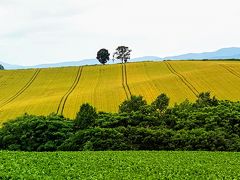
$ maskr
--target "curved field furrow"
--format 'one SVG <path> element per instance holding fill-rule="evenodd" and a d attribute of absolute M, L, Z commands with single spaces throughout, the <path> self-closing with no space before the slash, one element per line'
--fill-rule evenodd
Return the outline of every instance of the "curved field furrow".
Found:
<path fill-rule="evenodd" d="M 31 85 L 38 75 L 40 71 L 40 69 L 37 69 L 34 74 L 24 87 L 17 92 L 16 94 L 11 97 L 6 101 L 2 104 L 1 103 L 0 108 L 2 108 L 13 101 L 19 96 Z"/>
<path fill-rule="evenodd" d="M 181 74 L 175 70 L 169 62 L 165 61 L 164 62 L 169 70 L 174 74 L 179 77 L 184 84 L 188 87 L 195 96 L 197 96 L 199 93 L 197 89 Z"/>
<path fill-rule="evenodd" d="M 67 100 L 69 96 L 73 91 L 76 87 L 79 82 L 82 72 L 83 67 L 79 67 L 78 70 L 76 77 L 72 85 L 63 97 L 62 97 L 58 106 L 57 113 L 58 114 L 60 113 L 62 116 L 64 108 Z"/>
<path fill-rule="evenodd" d="M 226 99 L 235 101 L 240 100 L 240 62 L 234 61 L 172 61 L 170 62 L 147 62 L 107 65 L 102 65 L 78 67 L 52 68 L 37 70 L 14 70 L 0 71 L 0 123 L 26 113 L 38 115 L 47 115 L 54 112 L 58 109 L 58 113 L 70 118 L 75 118 L 76 114 L 83 103 L 89 103 L 95 107 L 98 111 L 117 112 L 119 105 L 131 95 L 141 95 L 150 103 L 161 93 L 167 94 L 170 98 L 170 106 L 188 99 L 194 101 L 198 92 L 204 92 L 208 91 L 219 99 Z"/>
<path fill-rule="evenodd" d="M 134 95 L 140 95 L 142 96 L 149 102 L 156 98 L 157 94 L 155 94 L 155 91 L 154 86 L 145 73 L 144 74 L 145 70 L 144 64 L 140 63 L 128 63 L 124 66 L 127 66 L 127 73 L 126 71 L 127 77 L 127 83 L 128 87 L 131 91 L 131 94 Z"/>
<path fill-rule="evenodd" d="M 213 95 L 220 99 L 233 100 L 239 100 L 240 98 L 240 93 L 239 95 L 240 87 L 240 83 L 239 78 L 235 76 L 231 73 L 225 69 L 218 65 L 222 64 L 227 65 L 232 67 L 236 67 L 236 70 L 238 70 L 237 67 L 240 67 L 240 63 L 239 62 L 223 61 L 171 61 L 171 63 L 177 71 L 184 75 L 191 83 L 200 92 L 204 92 L 209 91 Z M 240 69 L 239 71 L 236 72 L 240 72 Z"/>
<path fill-rule="evenodd" d="M 240 76 L 235 70 L 230 67 L 227 67 L 229 66 L 222 64 L 218 64 L 225 69 L 233 75 L 239 78 L 240 78 Z"/>
<path fill-rule="evenodd" d="M 82 104 L 87 102 L 96 107 L 97 111 L 105 111 L 114 112 L 118 111 L 118 107 L 122 101 L 126 99 L 126 95 L 124 90 L 122 86 L 122 76 L 121 63 L 116 65 L 108 65 L 86 66 L 84 67 L 81 78 L 81 83 L 79 83 L 69 97 L 66 103 L 63 114 L 68 117 L 75 118 L 77 112 L 78 112 L 81 105 Z"/>
<path fill-rule="evenodd" d="M 82 70 L 81 79 L 81 83 L 78 83 L 75 88 L 73 92 L 69 95 L 68 100 L 69 101 L 66 101 L 64 110 L 63 111 L 63 115 L 71 118 L 75 118 L 77 112 L 79 111 L 80 105 L 87 102 L 91 104 L 94 104 L 94 99 L 95 99 L 94 95 L 96 90 L 95 90 L 98 84 L 100 73 L 99 66 L 85 66 Z"/>
<path fill-rule="evenodd" d="M 129 99 L 128 93 L 125 86 L 125 79 L 124 74 L 124 70 L 123 63 L 121 67 L 122 73 L 122 86 L 126 95 L 126 98 Z"/>
<path fill-rule="evenodd" d="M 128 84 L 127 72 L 127 68 L 125 62 L 124 65 L 124 70 L 125 80 L 125 84 L 127 88 L 129 95 L 132 96 L 132 94 L 130 88 Z"/>
<path fill-rule="evenodd" d="M 187 86 L 183 85 L 182 81 L 175 75 L 170 71 L 164 63 L 160 62 L 142 62 L 140 63 L 131 63 L 127 64 L 128 70 L 127 72 L 128 76 L 128 84 L 131 89 L 132 95 L 142 95 L 146 99 L 148 103 L 150 103 L 155 100 L 157 96 L 163 93 L 167 94 L 170 98 L 170 104 L 172 105 L 177 102 L 184 101 L 187 97 L 189 100 L 193 100 L 197 97 L 192 93 Z"/>
<path fill-rule="evenodd" d="M 131 94 L 134 95 L 140 95 L 144 97 L 149 103 L 154 99 L 156 98 L 157 94 L 155 94 L 156 90 L 151 80 L 150 82 L 149 79 L 145 72 L 145 68 L 144 64 L 136 63 L 128 63 L 127 65 L 126 63 L 127 69 L 127 83 L 130 90 L 131 88 Z"/>
<path fill-rule="evenodd" d="M 15 95 L 21 89 L 26 85 L 33 76 L 36 71 L 32 69 L 28 70 L 20 70 L 14 71 L 16 70 L 10 70 L 0 71 L 0 105 L 9 100 L 9 98 Z"/>
<path fill-rule="evenodd" d="M 127 72 L 125 63 L 121 63 L 122 67 L 121 65 L 122 71 L 122 85 L 126 95 L 127 99 L 131 99 L 129 98 L 133 95 L 132 94 L 128 85 L 127 80 Z"/>
<path fill-rule="evenodd" d="M 1 109 L 0 117 L 1 121 L 4 121 L 21 115 L 25 113 L 39 115 L 47 115 L 53 112 L 56 112 L 60 100 L 69 88 L 76 77 L 76 74 L 79 68 L 75 67 L 68 67 L 66 68 L 55 68 L 41 69 L 38 75 L 32 84 L 19 96 L 11 103 L 8 104 Z"/>

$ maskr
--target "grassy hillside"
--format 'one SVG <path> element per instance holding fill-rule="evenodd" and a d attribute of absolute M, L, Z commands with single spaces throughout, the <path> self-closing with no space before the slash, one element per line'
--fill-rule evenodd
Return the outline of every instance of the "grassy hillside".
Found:
<path fill-rule="evenodd" d="M 194 100 L 199 92 L 205 91 L 209 91 L 220 99 L 240 100 L 240 62 L 234 61 L 166 61 L 164 62 L 151 62 L 129 63 L 125 66 L 120 64 L 114 65 L 106 65 L 58 68 L 21 70 L 0 71 L 0 121 L 2 122 L 20 115 L 26 112 L 32 114 L 40 115 L 41 114 L 45 115 L 54 112 L 62 113 L 69 118 L 74 118 L 77 111 L 82 103 L 88 102 L 94 105 L 98 110 L 116 112 L 120 103 L 131 95 L 143 95 L 149 103 L 158 95 L 163 92 L 171 97 L 171 104 L 182 101 L 187 98 L 190 100 Z"/>

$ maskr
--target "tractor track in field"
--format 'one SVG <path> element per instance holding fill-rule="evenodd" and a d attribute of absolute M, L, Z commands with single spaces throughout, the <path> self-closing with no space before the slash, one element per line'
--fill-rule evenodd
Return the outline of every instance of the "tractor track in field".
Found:
<path fill-rule="evenodd" d="M 164 62 L 169 70 L 170 70 L 170 72 L 179 77 L 179 78 L 190 90 L 195 96 L 198 96 L 199 92 L 198 91 L 185 77 L 181 74 L 176 71 L 169 62 L 165 61 Z"/>
<path fill-rule="evenodd" d="M 37 69 L 34 74 L 28 82 L 14 95 L 11 97 L 1 105 L 0 104 L 0 108 L 1 108 L 7 105 L 13 101 L 19 96 L 27 90 L 37 77 L 41 70 L 42 69 Z"/>
<path fill-rule="evenodd" d="M 124 72 L 124 68 L 122 63 L 121 67 L 122 71 L 122 86 L 124 90 L 125 94 L 127 98 L 128 100 L 129 98 L 128 93 L 125 86 L 125 81 Z"/>
<path fill-rule="evenodd" d="M 131 97 L 131 94 L 129 86 L 127 84 L 127 74 L 126 76 L 127 72 L 126 74 L 126 68 L 125 64 L 122 63 L 121 67 L 122 65 L 122 85 L 126 95 L 127 99 L 130 99 L 129 94 Z"/>
<path fill-rule="evenodd" d="M 132 95 L 130 88 L 128 84 L 127 72 L 127 68 L 125 63 L 124 65 L 125 73 L 125 83 L 128 91 L 130 95 L 131 97 Z"/>
<path fill-rule="evenodd" d="M 239 78 L 240 78 L 240 74 L 239 74 L 234 70 L 230 67 L 226 65 L 220 64 L 219 65 L 233 75 Z"/>
<path fill-rule="evenodd" d="M 64 95 L 61 99 L 57 109 L 57 113 L 58 115 L 60 113 L 62 116 L 63 112 L 63 111 L 65 107 L 66 102 L 70 94 L 73 92 L 77 85 L 81 77 L 82 72 L 83 68 L 84 67 L 79 67 L 78 70 L 77 74 L 74 81 L 72 85 Z"/>

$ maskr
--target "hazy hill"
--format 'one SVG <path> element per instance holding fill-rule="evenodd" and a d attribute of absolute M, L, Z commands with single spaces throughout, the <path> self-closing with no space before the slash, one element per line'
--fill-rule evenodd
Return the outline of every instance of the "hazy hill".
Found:
<path fill-rule="evenodd" d="M 236 47 L 231 47 L 233 48 L 225 48 L 212 52 L 195 53 L 191 53 L 175 56 L 171 56 L 163 58 L 163 59 L 180 60 L 198 59 L 233 59 L 239 59 L 240 57 L 240 48 Z"/>
<path fill-rule="evenodd" d="M 5 69 L 22 69 L 26 67 L 23 66 L 10 64 L 0 61 L 0 65 L 1 63 L 3 65 Z"/>
<path fill-rule="evenodd" d="M 184 54 L 176 56 L 170 56 L 163 58 L 162 58 L 155 56 L 146 56 L 142 57 L 134 58 L 129 61 L 133 62 L 150 61 L 172 60 L 190 60 L 211 59 L 240 59 L 240 48 L 236 47 L 233 47 L 229 48 L 224 48 L 213 52 L 193 53 Z M 99 64 L 98 60 L 96 59 L 83 59 L 85 60 L 73 61 L 67 61 L 58 63 L 48 64 L 41 64 L 34 66 L 28 66 L 12 65 L 7 63 L 1 62 L 0 63 L 1 65 L 2 63 L 6 70 L 7 69 L 16 69 L 37 68 L 42 68 L 55 67 L 76 66 L 90 65 Z M 110 64 L 119 63 L 119 61 L 112 62 L 114 61 L 111 60 L 107 63 Z"/>

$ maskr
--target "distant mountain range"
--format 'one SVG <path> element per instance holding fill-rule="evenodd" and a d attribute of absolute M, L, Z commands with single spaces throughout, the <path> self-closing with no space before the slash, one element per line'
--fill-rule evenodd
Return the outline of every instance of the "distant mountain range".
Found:
<path fill-rule="evenodd" d="M 231 47 L 233 48 L 223 48 L 218 50 L 214 52 L 210 52 L 196 53 L 190 53 L 176 56 L 172 56 L 163 58 L 163 59 L 176 60 L 187 60 L 194 59 L 192 60 L 209 59 L 240 59 L 240 48 L 236 47 Z"/>
<path fill-rule="evenodd" d="M 223 48 L 213 52 L 194 53 L 182 54 L 183 55 L 165 57 L 163 58 L 155 56 L 147 56 L 136 58 L 134 58 L 130 60 L 131 62 L 150 61 L 172 60 L 192 60 L 213 59 L 240 59 L 240 48 L 236 47 L 232 47 L 230 48 Z M 6 63 L 0 61 L 0 65 L 1 63 L 5 68 L 6 69 L 16 69 L 37 68 L 43 68 L 54 67 L 75 66 L 90 65 L 99 64 L 98 60 L 96 59 L 83 59 L 85 60 L 75 61 L 69 61 L 51 64 L 42 64 L 34 66 L 26 66 L 14 65 Z M 120 61 L 109 61 L 108 65 L 109 64 L 117 63 Z"/>

